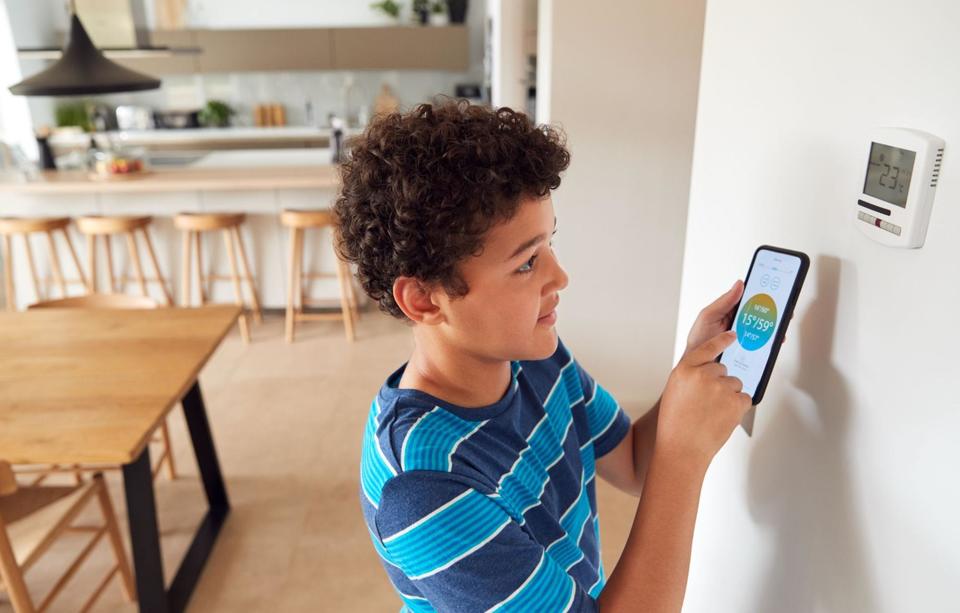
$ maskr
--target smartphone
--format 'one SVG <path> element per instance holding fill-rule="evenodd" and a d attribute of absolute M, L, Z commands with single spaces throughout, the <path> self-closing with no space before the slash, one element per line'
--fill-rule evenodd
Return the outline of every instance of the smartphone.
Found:
<path fill-rule="evenodd" d="M 805 253 L 766 245 L 756 249 L 746 278 L 744 292 L 739 304 L 732 312 L 731 329 L 737 332 L 737 340 L 716 359 L 726 366 L 728 376 L 738 377 L 743 385 L 742 391 L 752 396 L 752 406 L 740 423 L 748 435 L 752 435 L 756 407 L 762 399 L 809 267 L 809 258 Z"/>

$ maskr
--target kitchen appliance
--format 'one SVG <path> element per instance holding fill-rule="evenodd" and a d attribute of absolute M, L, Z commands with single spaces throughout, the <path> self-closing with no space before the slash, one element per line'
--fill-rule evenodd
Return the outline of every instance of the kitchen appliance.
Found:
<path fill-rule="evenodd" d="M 151 109 L 142 106 L 128 105 L 122 105 L 117 107 L 115 113 L 117 126 L 119 130 L 147 130 L 155 127 L 153 113 Z"/>
<path fill-rule="evenodd" d="M 167 110 L 165 111 L 153 111 L 153 117 L 155 128 L 168 129 L 200 128 L 199 115 L 199 110 Z"/>

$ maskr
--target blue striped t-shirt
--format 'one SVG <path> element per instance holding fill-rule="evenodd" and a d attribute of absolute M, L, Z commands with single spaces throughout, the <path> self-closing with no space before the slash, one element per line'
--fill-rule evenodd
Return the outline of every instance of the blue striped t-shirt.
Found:
<path fill-rule="evenodd" d="M 627 433 L 631 423 L 612 396 L 587 375 L 560 341 L 553 357 L 537 361 L 513 361 L 511 387 L 498 403 L 480 408 L 462 408 L 418 390 L 396 388 L 406 364 L 389 376 L 371 406 L 364 439 L 361 464 L 361 505 L 370 534 L 390 579 L 404 602 L 404 611 L 593 611 L 606 579 L 600 555 L 599 523 L 595 493 L 595 460 L 613 449 Z"/>

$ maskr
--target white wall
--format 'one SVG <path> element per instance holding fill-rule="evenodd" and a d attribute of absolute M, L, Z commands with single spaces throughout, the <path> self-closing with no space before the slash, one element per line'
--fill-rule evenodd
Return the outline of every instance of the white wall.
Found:
<path fill-rule="evenodd" d="M 32 156 L 36 155 L 37 145 L 30 127 L 30 114 L 26 100 L 10 93 L 8 87 L 20 81 L 22 77 L 12 34 L 13 30 L 4 0 L 0 0 L 0 141 L 20 146 L 26 154 Z"/>
<path fill-rule="evenodd" d="M 526 109 L 528 81 L 527 83 L 528 64 L 526 44 L 529 30 L 536 25 L 527 21 L 535 21 L 536 9 L 536 0 L 488 0 L 487 5 L 487 15 L 490 20 L 490 40 L 491 54 L 490 60 L 491 103 L 494 107 L 507 106 L 517 110 Z"/>
<path fill-rule="evenodd" d="M 600 4 L 568 0 L 541 0 L 538 36 L 537 121 L 561 124 L 568 134 L 573 163 L 554 196 L 558 219 L 557 251 L 572 280 L 560 298 L 558 330 L 577 357 L 635 415 L 649 408 L 657 400 L 671 368 L 692 149 L 704 6 L 704 0 L 679 3 L 668 0 L 615 0 Z"/>
<path fill-rule="evenodd" d="M 765 400 L 760 408 L 752 441 L 737 431 L 710 470 L 703 494 L 685 612 L 956 612 L 960 563 L 960 489 L 958 485 L 960 412 L 956 379 L 960 371 L 960 333 L 954 314 L 960 307 L 958 227 L 960 223 L 960 83 L 957 79 L 959 4 L 951 0 L 924 0 L 908 4 L 886 0 L 767 2 L 760 0 L 711 0 L 707 15 L 684 270 L 675 349 L 679 353 L 688 325 L 704 302 L 744 274 L 754 247 L 767 242 L 806 251 L 813 261 L 807 282 Z M 946 157 L 925 248 L 918 250 L 887 249 L 857 232 L 850 221 L 862 180 L 870 129 L 883 125 L 908 126 L 932 132 L 946 139 Z"/>

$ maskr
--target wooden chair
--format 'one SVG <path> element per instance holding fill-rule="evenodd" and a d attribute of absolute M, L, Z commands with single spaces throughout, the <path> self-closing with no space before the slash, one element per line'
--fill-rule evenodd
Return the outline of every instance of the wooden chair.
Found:
<path fill-rule="evenodd" d="M 115 235 L 125 235 L 128 253 L 134 272 L 132 279 L 137 281 L 142 295 L 148 297 L 147 281 L 159 283 L 167 305 L 172 306 L 173 300 L 166 281 L 161 272 L 157 258 L 147 229 L 153 219 L 148 216 L 127 217 L 107 216 L 88 216 L 76 219 L 77 227 L 81 233 L 87 236 L 88 278 L 88 293 L 98 292 L 97 275 L 97 240 L 102 237 L 106 258 L 110 293 L 122 291 L 130 277 L 126 275 L 119 279 L 122 283 L 118 285 L 114 270 L 111 238 Z M 147 279 L 143 274 L 137 238 L 138 231 L 142 236 L 155 276 Z"/>
<path fill-rule="evenodd" d="M 256 323 L 262 323 L 262 312 L 256 288 L 250 270 L 240 230 L 246 216 L 241 213 L 183 213 L 174 217 L 174 226 L 182 231 L 182 279 L 181 306 L 191 305 L 191 294 L 192 278 L 191 271 L 192 249 L 196 250 L 196 264 L 195 268 L 199 289 L 199 300 L 201 305 L 206 304 L 208 299 L 207 288 L 211 280 L 229 280 L 233 282 L 236 304 L 246 309 L 241 286 L 241 279 L 246 283 L 251 299 L 251 306 Z M 208 274 L 204 274 L 202 259 L 201 236 L 203 232 L 211 232 L 221 230 L 228 258 L 231 274 L 227 276 Z M 250 335 L 247 317 L 245 311 L 240 314 L 238 322 L 244 343 L 249 344 Z M 238 273 L 237 258 L 234 249 L 239 253 L 239 262 L 242 269 L 242 276 Z"/>
<path fill-rule="evenodd" d="M 287 342 L 293 342 L 296 322 L 311 320 L 340 320 L 344 322 L 347 339 L 352 342 L 355 338 L 355 325 L 360 317 L 349 269 L 344 261 L 337 258 L 335 275 L 328 273 L 304 273 L 302 269 L 303 265 L 303 238 L 305 229 L 333 228 L 334 222 L 332 212 L 319 210 L 298 210 L 288 209 L 281 212 L 281 223 L 290 228 L 290 275 L 286 310 L 285 335 Z M 303 307 L 311 302 L 304 298 L 303 285 L 303 278 L 328 278 L 337 276 L 339 284 L 341 309 L 337 313 L 303 313 Z"/>
<path fill-rule="evenodd" d="M 134 582 L 115 515 L 103 477 L 97 472 L 90 481 L 72 486 L 19 486 L 8 463 L 0 461 L 0 578 L 16 613 L 39 613 L 47 610 L 105 534 L 114 552 L 115 562 L 106 575 L 96 586 L 93 593 L 79 610 L 86 611 L 96 602 L 115 575 L 120 574 L 122 588 L 127 599 L 133 600 L 135 593 Z M 37 606 L 26 588 L 24 575 L 61 535 L 68 532 L 88 533 L 92 535 L 77 557 Z M 95 498 L 98 502 L 104 519 L 104 525 L 91 526 L 72 524 L 77 517 Z"/>
<path fill-rule="evenodd" d="M 157 303 L 148 297 L 144 297 L 120 294 L 91 294 L 87 295 L 41 302 L 30 305 L 27 309 L 72 308 L 105 309 L 152 309 L 158 307 Z M 166 420 L 161 423 L 159 437 L 153 440 L 162 444 L 162 450 L 153 469 L 153 475 L 155 479 L 165 463 L 168 475 L 171 480 L 178 478 L 172 450 L 171 438 Z M 71 470 L 78 474 L 84 470 L 82 466 L 66 468 L 59 467 L 49 468 L 18 468 L 17 473 L 22 474 L 34 472 L 40 476 L 33 483 L 38 484 L 51 473 L 63 470 Z M 100 469 L 105 467 L 96 467 Z"/>
<path fill-rule="evenodd" d="M 0 218 L 0 240 L 2 240 L 6 310 L 16 310 L 16 297 L 13 273 L 13 257 L 12 252 L 13 238 L 18 235 L 22 237 L 36 300 L 42 300 L 48 297 L 48 293 L 40 288 L 46 289 L 46 283 L 42 284 L 37 269 L 30 238 L 31 234 L 45 234 L 49 253 L 52 277 L 62 296 L 67 296 L 67 283 L 79 283 L 86 287 L 87 281 L 67 229 L 71 219 L 64 217 L 58 218 Z M 61 233 L 78 275 L 78 279 L 68 279 L 63 276 L 63 270 L 56 246 L 55 236 L 57 232 Z"/>

